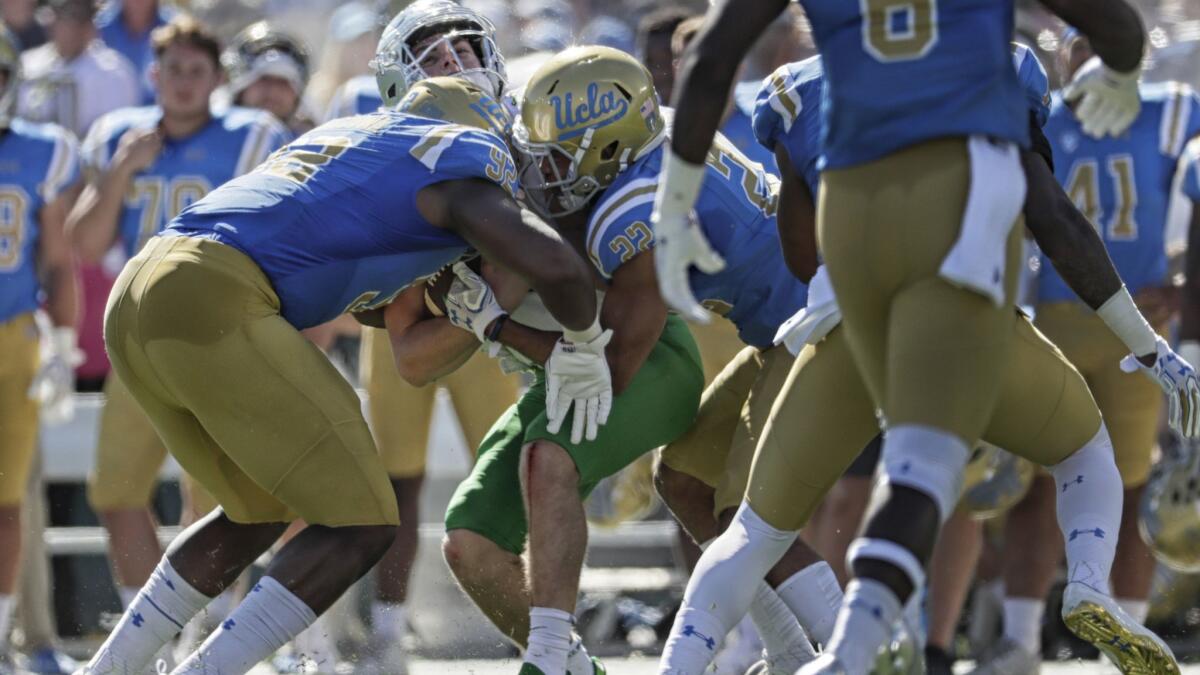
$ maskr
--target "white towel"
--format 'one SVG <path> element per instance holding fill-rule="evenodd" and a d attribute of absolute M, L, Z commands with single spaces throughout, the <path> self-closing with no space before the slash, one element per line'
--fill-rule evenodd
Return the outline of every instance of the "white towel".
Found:
<path fill-rule="evenodd" d="M 1017 145 L 1005 142 L 995 142 L 973 135 L 968 142 L 971 170 L 970 191 L 959 237 L 940 267 L 939 275 L 946 280 L 988 297 L 999 307 L 1005 303 L 1006 243 L 1011 230 L 1023 208 L 1026 191 L 1026 183 Z"/>
<path fill-rule="evenodd" d="M 775 345 L 784 344 L 790 353 L 796 357 L 806 344 L 816 344 L 837 326 L 841 318 L 840 311 L 826 267 L 821 265 L 809 284 L 807 305 L 787 320 L 779 327 L 773 341 Z"/>

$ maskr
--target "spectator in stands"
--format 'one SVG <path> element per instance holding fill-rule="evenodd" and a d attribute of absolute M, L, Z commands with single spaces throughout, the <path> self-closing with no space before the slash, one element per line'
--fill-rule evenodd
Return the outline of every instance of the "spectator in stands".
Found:
<path fill-rule="evenodd" d="M 374 54 L 381 24 L 379 15 L 365 2 L 354 0 L 339 7 L 330 17 L 328 37 L 319 62 L 320 66 L 307 89 L 306 96 L 310 108 L 314 110 L 327 110 L 336 91 L 352 78 L 369 74 L 368 63 Z M 370 85 L 374 88 L 374 81 L 372 76 Z"/>
<path fill-rule="evenodd" d="M 639 24 L 636 42 L 637 55 L 650 72 L 661 101 L 669 103 L 672 95 L 675 76 L 675 66 L 672 45 L 672 38 L 678 26 L 695 13 L 682 6 L 676 5 L 662 8 L 646 15 Z"/>
<path fill-rule="evenodd" d="M 99 39 L 93 22 L 96 12 L 95 0 L 50 0 L 49 43 L 21 54 L 25 78 L 18 107 L 22 117 L 36 121 L 53 121 L 73 131 L 82 138 L 93 121 L 105 113 L 118 108 L 136 105 L 141 101 L 141 91 L 134 69 L 126 59 Z"/>
<path fill-rule="evenodd" d="M 313 119 L 300 107 L 309 76 L 308 53 L 304 46 L 297 40 L 266 21 L 260 21 L 248 27 L 238 35 L 222 56 L 222 62 L 227 70 L 230 92 L 234 104 L 268 111 L 275 115 L 297 136 L 316 126 Z"/>
<path fill-rule="evenodd" d="M 597 44 L 617 49 L 633 55 L 634 51 L 634 33 L 622 20 L 606 15 L 601 15 L 594 18 L 586 24 L 581 32 L 580 44 Z"/>
<path fill-rule="evenodd" d="M 141 102 L 147 104 L 153 103 L 155 98 L 154 87 L 149 73 L 154 60 L 151 42 L 151 31 L 169 22 L 174 12 L 160 4 L 158 0 L 110 0 L 96 17 L 94 22 L 100 37 L 106 45 L 123 55 L 131 64 L 138 76 L 141 87 Z"/>
<path fill-rule="evenodd" d="M 47 39 L 45 28 L 36 20 L 37 0 L 0 0 L 0 21 L 4 22 L 14 34 L 22 51 L 28 50 L 39 46 L 45 43 Z"/>

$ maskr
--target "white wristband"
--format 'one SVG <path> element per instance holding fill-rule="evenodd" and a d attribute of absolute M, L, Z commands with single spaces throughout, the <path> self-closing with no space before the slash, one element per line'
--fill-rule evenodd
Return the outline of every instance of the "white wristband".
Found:
<path fill-rule="evenodd" d="M 72 327 L 55 327 L 51 332 L 50 339 L 51 347 L 55 354 L 66 355 L 70 355 L 74 353 L 77 348 L 77 331 Z"/>
<path fill-rule="evenodd" d="M 585 344 L 591 341 L 601 334 L 602 330 L 597 316 L 589 328 L 581 331 L 577 331 L 564 328 L 563 335 L 566 341 L 576 344 Z"/>
<path fill-rule="evenodd" d="M 656 220 L 684 217 L 691 211 L 699 194 L 705 171 L 705 165 L 695 165 L 677 156 L 672 149 L 668 147 L 658 188 L 656 192 L 652 218 Z"/>
<path fill-rule="evenodd" d="M 1124 284 L 1121 289 L 1108 299 L 1096 312 L 1116 336 L 1138 357 L 1156 353 L 1158 336 L 1140 312 Z"/>

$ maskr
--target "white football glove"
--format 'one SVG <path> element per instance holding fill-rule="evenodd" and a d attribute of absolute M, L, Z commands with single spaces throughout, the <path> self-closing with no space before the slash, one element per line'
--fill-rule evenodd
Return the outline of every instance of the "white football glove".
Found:
<path fill-rule="evenodd" d="M 1117 136 L 1124 132 L 1138 116 L 1140 109 L 1138 86 L 1140 67 L 1129 73 L 1121 73 L 1109 68 L 1097 57 L 1092 57 L 1080 67 L 1072 81 L 1064 88 L 1064 99 L 1069 102 L 1079 101 L 1074 112 L 1081 124 L 1084 132 L 1093 137 Z"/>
<path fill-rule="evenodd" d="M 1170 427 L 1188 439 L 1200 438 L 1200 381 L 1193 366 L 1172 350 L 1166 341 L 1159 337 L 1156 344 L 1157 354 L 1154 365 L 1150 367 L 1144 366 L 1133 353 L 1122 359 L 1120 366 L 1123 371 L 1129 373 L 1141 370 L 1158 382 L 1168 397 L 1168 422 Z"/>
<path fill-rule="evenodd" d="M 700 323 L 708 323 L 711 318 L 710 313 L 701 306 L 692 293 L 688 278 L 689 268 L 694 265 L 703 273 L 714 274 L 725 268 L 724 260 L 711 246 L 691 214 L 692 207 L 699 193 L 705 170 L 704 165 L 692 165 L 668 151 L 658 185 L 651 220 L 655 241 L 655 265 L 660 292 L 667 304 L 688 319 Z"/>
<path fill-rule="evenodd" d="M 68 421 L 74 415 L 74 400 L 75 368 L 84 362 L 84 353 L 77 348 L 77 336 L 74 327 L 54 327 L 43 332 L 40 348 L 40 365 L 28 391 L 28 396 L 39 402 L 42 421 L 54 424 Z"/>
<path fill-rule="evenodd" d="M 613 395 L 611 377 L 604 350 L 612 337 L 612 330 L 601 330 L 598 321 L 589 330 L 576 333 L 568 330 L 557 343 L 545 366 L 548 431 L 558 433 L 569 410 L 574 405 L 574 413 L 571 442 L 578 444 L 585 438 L 590 441 L 596 438 L 599 426 L 605 424 L 611 409 Z"/>
<path fill-rule="evenodd" d="M 485 280 L 462 261 L 453 265 L 455 277 L 445 298 L 446 315 L 453 325 L 475 334 L 480 341 L 484 342 L 487 327 L 493 320 L 506 313 L 498 303 L 492 290 Z"/>

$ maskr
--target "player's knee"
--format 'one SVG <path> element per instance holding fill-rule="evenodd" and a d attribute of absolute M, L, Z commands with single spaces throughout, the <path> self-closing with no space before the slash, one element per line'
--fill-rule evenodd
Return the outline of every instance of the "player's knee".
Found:
<path fill-rule="evenodd" d="M 699 502 L 704 503 L 707 508 L 711 508 L 714 492 L 713 488 L 692 476 L 669 466 L 664 462 L 660 461 L 656 464 L 653 478 L 654 486 L 659 496 L 672 512 L 676 512 L 681 507 L 687 504 Z"/>
<path fill-rule="evenodd" d="M 478 567 L 483 555 L 483 545 L 491 543 L 476 533 L 463 529 L 451 529 L 446 532 L 442 542 L 442 550 L 443 556 L 448 566 L 457 577 L 461 577 L 463 573 Z"/>
<path fill-rule="evenodd" d="M 579 474 L 573 459 L 563 447 L 550 441 L 540 440 L 526 445 L 523 451 L 522 464 L 523 481 L 531 495 L 540 486 L 563 486 L 578 484 Z"/>

